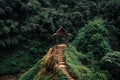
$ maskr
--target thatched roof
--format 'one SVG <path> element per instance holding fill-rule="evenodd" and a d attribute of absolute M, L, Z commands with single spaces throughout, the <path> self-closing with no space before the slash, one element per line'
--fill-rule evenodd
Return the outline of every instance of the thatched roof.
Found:
<path fill-rule="evenodd" d="M 68 32 L 65 28 L 61 27 L 58 29 L 57 30 L 52 36 L 54 37 L 55 36 L 70 36 L 72 34 L 68 33 Z"/>

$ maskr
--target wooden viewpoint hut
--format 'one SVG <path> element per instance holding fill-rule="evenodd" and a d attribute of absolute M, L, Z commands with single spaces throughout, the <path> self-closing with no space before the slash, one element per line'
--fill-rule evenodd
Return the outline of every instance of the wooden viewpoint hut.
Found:
<path fill-rule="evenodd" d="M 56 30 L 56 31 L 52 36 L 52 37 L 56 37 L 58 40 L 58 37 L 61 37 L 66 36 L 66 37 L 71 35 L 65 28 L 61 27 L 60 28 Z M 68 38 L 66 38 L 66 44 L 68 42 Z"/>

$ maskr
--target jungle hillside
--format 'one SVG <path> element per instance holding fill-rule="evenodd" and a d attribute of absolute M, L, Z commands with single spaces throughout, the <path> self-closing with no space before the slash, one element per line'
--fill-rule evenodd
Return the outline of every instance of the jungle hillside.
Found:
<path fill-rule="evenodd" d="M 0 80 L 120 80 L 120 0 L 0 0 Z"/>

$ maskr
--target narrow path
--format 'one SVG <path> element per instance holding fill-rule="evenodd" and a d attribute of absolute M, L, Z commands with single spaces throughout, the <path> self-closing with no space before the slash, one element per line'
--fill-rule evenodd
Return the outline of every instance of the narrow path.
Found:
<path fill-rule="evenodd" d="M 68 72 L 65 60 L 64 59 L 64 53 L 66 45 L 64 44 L 61 44 L 57 45 L 57 50 L 59 63 L 59 68 L 61 68 L 65 75 L 66 74 L 68 76 L 69 80 L 75 80 L 69 72 Z"/>

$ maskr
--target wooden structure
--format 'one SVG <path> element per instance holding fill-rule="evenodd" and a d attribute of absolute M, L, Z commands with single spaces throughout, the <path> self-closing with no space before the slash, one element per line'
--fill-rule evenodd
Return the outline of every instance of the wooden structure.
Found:
<path fill-rule="evenodd" d="M 65 41 L 67 44 L 68 40 L 68 36 L 71 36 L 70 32 L 69 34 L 68 32 L 65 28 L 61 27 L 60 28 L 56 30 L 56 31 L 52 36 L 52 37 L 56 37 L 56 41 L 58 42 L 61 38 L 58 37 L 61 37 L 66 36 L 66 40 Z M 58 38 L 59 38 L 59 39 L 58 40 Z M 65 38 L 64 37 L 64 39 L 65 39 Z"/>
<path fill-rule="evenodd" d="M 72 34 L 68 33 L 68 32 L 65 28 L 61 27 L 51 36 L 55 37 L 62 36 L 70 36 Z"/>

